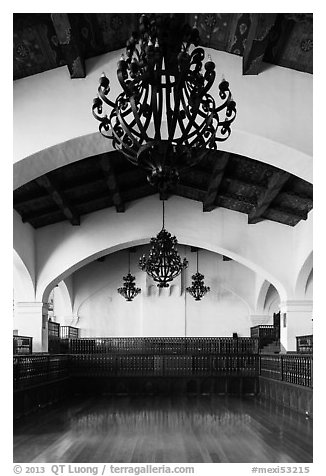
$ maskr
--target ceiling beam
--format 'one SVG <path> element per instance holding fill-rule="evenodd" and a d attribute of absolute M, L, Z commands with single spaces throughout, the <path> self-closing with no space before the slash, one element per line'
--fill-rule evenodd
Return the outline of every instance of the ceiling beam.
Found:
<path fill-rule="evenodd" d="M 13 204 L 14 208 L 20 208 L 21 206 L 28 207 L 36 207 L 43 204 L 41 203 L 45 201 L 44 200 L 48 198 L 48 194 L 44 194 L 44 195 L 38 197 L 15 200 L 15 194 L 14 197 Z"/>
<path fill-rule="evenodd" d="M 206 194 L 207 193 L 203 190 L 179 183 L 174 185 L 172 189 L 171 194 L 177 195 L 197 201 L 199 201 L 203 202 L 205 198 Z"/>
<path fill-rule="evenodd" d="M 41 213 L 37 214 L 31 214 L 33 213 L 27 214 L 22 214 L 22 222 L 25 223 L 25 222 L 30 223 L 34 221 L 39 221 L 51 219 L 56 215 L 59 215 L 60 211 L 61 210 L 57 210 L 53 211 L 54 210 L 50 211 L 45 211 Z M 54 223 L 58 222 L 59 221 L 63 221 L 60 217 L 60 220 L 55 219 Z M 51 222 L 52 223 L 52 219 Z"/>
<path fill-rule="evenodd" d="M 281 192 L 279 196 L 280 199 L 293 199 L 300 202 L 303 205 L 310 209 L 312 209 L 313 205 L 313 199 L 307 196 L 305 196 L 292 192 L 286 191 L 288 192 Z"/>
<path fill-rule="evenodd" d="M 46 174 L 36 179 L 36 181 L 40 187 L 44 188 L 58 207 L 62 212 L 69 222 L 74 226 L 80 226 L 80 216 L 68 202 L 64 196 L 64 194 L 57 189 L 53 183 Z"/>
<path fill-rule="evenodd" d="M 221 156 L 215 159 L 215 161 L 208 188 L 206 195 L 203 202 L 203 212 L 209 212 L 216 208 L 215 204 L 218 193 L 224 174 L 227 165 L 230 157 L 230 154 L 224 151 Z"/>
<path fill-rule="evenodd" d="M 51 16 L 52 21 L 58 40 L 60 46 L 64 56 L 70 73 L 71 79 L 80 78 L 86 78 L 85 62 L 82 50 L 78 28 L 72 24 L 67 13 L 52 13 Z"/>
<path fill-rule="evenodd" d="M 250 15 L 251 19 L 251 24 L 249 28 L 249 32 L 247 38 L 244 48 L 243 59 L 243 75 L 258 75 L 262 70 L 262 64 L 264 55 L 270 40 L 270 33 L 275 23 L 277 15 L 276 13 L 254 13 Z"/>
<path fill-rule="evenodd" d="M 267 188 L 261 193 L 257 200 L 257 204 L 252 212 L 248 216 L 248 224 L 256 224 L 264 219 L 262 216 L 265 212 L 270 206 L 272 202 L 280 192 L 283 187 L 292 175 L 282 170 L 276 170 L 269 179 Z"/>
<path fill-rule="evenodd" d="M 307 220 L 308 216 L 308 212 L 301 212 L 297 210 L 294 210 L 290 209 L 280 206 L 273 206 L 269 208 L 270 213 L 271 212 L 276 212 L 298 221 L 303 220 Z"/>
<path fill-rule="evenodd" d="M 103 172 L 105 176 L 105 180 L 111 196 L 112 201 L 118 213 L 122 213 L 125 212 L 125 205 L 120 193 L 119 187 L 117 182 L 117 178 L 113 167 L 111 163 L 110 158 L 105 157 L 100 160 L 100 165 Z"/>

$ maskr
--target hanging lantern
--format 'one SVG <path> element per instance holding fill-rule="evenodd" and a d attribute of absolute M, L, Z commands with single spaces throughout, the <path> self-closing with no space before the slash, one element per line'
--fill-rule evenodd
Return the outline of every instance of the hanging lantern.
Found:
<path fill-rule="evenodd" d="M 123 286 L 118 288 L 116 291 L 126 299 L 126 301 L 132 301 L 137 295 L 141 293 L 141 289 L 137 287 L 136 286 L 135 280 L 135 276 L 132 276 L 130 272 L 130 250 L 128 250 L 129 266 L 129 270 L 127 276 L 123 276 L 123 282 L 124 280 Z"/>
<path fill-rule="evenodd" d="M 203 296 L 208 292 L 210 291 L 210 287 L 204 285 L 204 275 L 198 272 L 198 248 L 197 250 L 197 271 L 192 277 L 192 286 L 186 288 L 187 292 L 192 295 L 196 301 L 200 301 Z"/>

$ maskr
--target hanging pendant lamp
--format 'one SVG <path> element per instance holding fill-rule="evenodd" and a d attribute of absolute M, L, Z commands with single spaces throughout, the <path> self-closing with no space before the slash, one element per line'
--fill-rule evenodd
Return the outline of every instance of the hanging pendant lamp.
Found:
<path fill-rule="evenodd" d="M 128 275 L 123 277 L 123 282 L 124 280 L 123 286 L 118 288 L 116 291 L 126 299 L 126 301 L 132 301 L 137 295 L 141 293 L 141 289 L 136 287 L 135 278 L 136 280 L 135 276 L 132 276 L 130 272 L 130 250 L 128 250 Z"/>
<path fill-rule="evenodd" d="M 176 237 L 171 235 L 165 228 L 164 215 L 165 210 L 163 201 L 163 225 L 161 230 L 156 237 L 152 237 L 150 243 L 152 245 L 148 257 L 144 254 L 139 261 L 139 265 L 142 270 L 147 272 L 148 275 L 152 277 L 154 281 L 158 283 L 157 286 L 161 288 L 165 287 L 169 287 L 169 283 L 180 274 L 182 270 L 188 266 L 188 262 L 185 257 L 182 262 L 176 248 L 178 242 Z"/>
<path fill-rule="evenodd" d="M 196 301 L 200 301 L 203 296 L 208 292 L 210 291 L 210 287 L 204 285 L 204 275 L 198 272 L 198 248 L 197 250 L 197 272 L 192 277 L 192 286 L 186 288 L 187 292 L 192 295 Z"/>

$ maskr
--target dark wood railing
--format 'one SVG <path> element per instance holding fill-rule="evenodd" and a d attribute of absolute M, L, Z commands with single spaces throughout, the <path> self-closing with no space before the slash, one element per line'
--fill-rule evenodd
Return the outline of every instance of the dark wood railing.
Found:
<path fill-rule="evenodd" d="M 312 388 L 313 384 L 313 355 L 295 354 L 287 354 L 271 355 L 261 354 L 260 358 L 259 375 L 269 378 Z"/>
<path fill-rule="evenodd" d="M 70 355 L 71 359 L 70 371 L 72 376 L 77 377 L 140 377 L 144 376 L 153 377 L 168 377 L 175 376 L 190 377 L 213 376 L 258 376 L 258 355 L 204 355 L 200 356 L 152 355 L 121 355 L 83 354 Z"/>
<path fill-rule="evenodd" d="M 27 355 L 13 356 L 13 382 L 14 390 L 19 390 L 67 378 L 69 377 L 69 355 L 32 354 L 28 356 Z"/>
<path fill-rule="evenodd" d="M 186 377 L 223 376 L 260 376 L 308 387 L 313 387 L 312 372 L 312 355 L 295 354 L 273 355 L 244 354 L 194 355 L 141 355 L 76 354 L 69 355 L 65 354 L 56 355 L 42 354 L 14 356 L 14 389 L 18 390 L 70 377 L 137 377 L 146 376 L 161 377 L 182 376 Z"/>
<path fill-rule="evenodd" d="M 66 339 L 62 340 L 62 351 L 71 354 L 128 354 L 155 355 L 172 355 L 170 354 L 183 355 L 218 354 L 256 354 L 258 351 L 258 341 L 249 337 L 241 337 L 237 338 L 227 337 L 160 337 L 155 338 L 147 337 L 123 338 L 92 338 Z"/>

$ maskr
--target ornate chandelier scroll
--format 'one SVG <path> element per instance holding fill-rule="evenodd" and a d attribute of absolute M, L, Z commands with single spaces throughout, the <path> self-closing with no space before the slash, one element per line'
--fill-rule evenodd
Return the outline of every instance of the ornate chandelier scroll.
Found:
<path fill-rule="evenodd" d="M 116 291 L 126 299 L 126 301 L 132 301 L 140 292 L 141 294 L 141 289 L 137 287 L 136 288 L 135 277 L 131 275 L 130 270 L 130 250 L 128 250 L 128 263 L 129 263 L 127 276 L 123 276 L 123 282 L 124 280 L 123 286 L 118 288 Z"/>
<path fill-rule="evenodd" d="M 175 246 L 178 244 L 176 237 L 171 235 L 164 227 L 165 226 L 164 219 L 164 200 L 163 202 L 163 225 L 161 230 L 156 237 L 151 238 L 150 242 L 152 246 L 148 258 L 144 255 L 140 258 L 139 263 L 140 268 L 153 278 L 159 288 L 169 287 L 169 283 L 180 274 L 182 270 L 188 266 L 188 262 L 185 257 L 182 262 Z"/>
<path fill-rule="evenodd" d="M 204 275 L 200 274 L 198 270 L 198 248 L 197 251 L 197 271 L 192 277 L 192 286 L 186 288 L 186 291 L 192 295 L 196 301 L 200 301 L 203 296 L 208 292 L 210 291 L 210 287 L 204 285 Z"/>
<path fill-rule="evenodd" d="M 103 136 L 113 141 L 113 146 L 135 165 L 143 167 L 147 171 L 149 182 L 161 189 L 178 180 L 179 171 L 198 162 L 212 149 L 216 149 L 218 141 L 225 141 L 231 133 L 230 127 L 236 116 L 236 104 L 232 98 L 228 83 L 225 79 L 220 83 L 218 93 L 219 105 L 209 92 L 215 81 L 215 64 L 208 54 L 208 60 L 204 64 L 205 53 L 203 48 L 198 48 L 200 41 L 198 28 L 181 24 L 181 14 L 153 14 L 141 16 L 139 20 L 139 31 L 133 32 L 126 45 L 126 56 L 122 55 L 117 67 L 117 75 L 122 91 L 113 102 L 109 97 L 110 82 L 103 72 L 99 82 L 98 95 L 93 102 L 93 115 L 100 122 L 99 129 Z"/>

